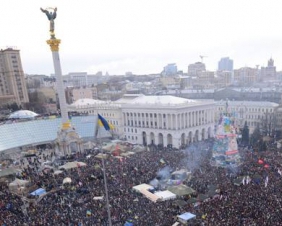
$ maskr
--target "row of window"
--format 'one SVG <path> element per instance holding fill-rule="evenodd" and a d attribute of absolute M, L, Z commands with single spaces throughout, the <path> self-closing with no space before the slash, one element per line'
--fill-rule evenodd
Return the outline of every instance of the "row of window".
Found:
<path fill-rule="evenodd" d="M 248 112 L 246 111 L 251 112 L 273 112 L 273 109 L 263 108 L 251 108 L 245 107 L 242 107 L 238 108 L 230 108 L 229 110 L 232 112 Z M 225 111 L 226 109 L 226 107 L 219 107 L 219 109 L 218 107 L 219 111 Z"/>
<path fill-rule="evenodd" d="M 152 114 L 154 113 L 126 113 L 127 116 L 131 116 L 132 118 L 132 116 L 137 117 L 135 116 L 141 117 L 139 116 L 143 117 L 146 116 L 146 117 L 150 116 L 152 118 L 154 114 L 155 119 L 156 117 L 157 119 L 157 115 L 156 113 Z M 204 114 L 204 110 L 200 111 L 195 111 L 199 113 L 197 114 Z M 163 114 L 163 118 L 166 118 L 166 114 Z M 186 113 L 184 114 L 189 114 L 187 113 Z M 192 113 L 194 113 L 193 111 Z"/>

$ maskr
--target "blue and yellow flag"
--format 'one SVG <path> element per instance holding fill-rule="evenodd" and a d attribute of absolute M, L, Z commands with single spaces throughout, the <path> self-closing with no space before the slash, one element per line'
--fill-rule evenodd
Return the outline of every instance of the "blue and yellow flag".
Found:
<path fill-rule="evenodd" d="M 115 127 L 104 118 L 99 114 L 98 115 L 98 125 L 105 128 L 106 131 L 115 129 L 113 128 Z"/>

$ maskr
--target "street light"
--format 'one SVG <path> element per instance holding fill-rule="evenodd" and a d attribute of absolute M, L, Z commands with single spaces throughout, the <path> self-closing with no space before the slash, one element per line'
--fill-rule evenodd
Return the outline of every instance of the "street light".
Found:
<path fill-rule="evenodd" d="M 104 157 L 104 153 L 102 148 L 102 158 L 103 174 L 104 184 L 105 188 L 106 198 L 106 202 L 107 208 L 108 218 L 109 226 L 112 226 L 111 217 L 110 207 L 109 204 L 108 191 L 107 182 L 105 168 Z"/>

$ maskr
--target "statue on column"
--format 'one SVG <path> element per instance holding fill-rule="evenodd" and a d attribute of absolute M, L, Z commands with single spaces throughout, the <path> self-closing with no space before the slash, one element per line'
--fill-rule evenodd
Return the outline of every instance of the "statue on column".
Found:
<path fill-rule="evenodd" d="M 55 38 L 55 34 L 54 32 L 55 28 L 55 24 L 54 21 L 57 15 L 57 8 L 50 8 L 44 9 L 40 8 L 43 13 L 45 13 L 47 17 L 50 22 L 50 27 L 49 31 L 50 29 L 51 38 Z M 49 9 L 53 10 L 53 12 L 51 11 L 49 11 Z"/>

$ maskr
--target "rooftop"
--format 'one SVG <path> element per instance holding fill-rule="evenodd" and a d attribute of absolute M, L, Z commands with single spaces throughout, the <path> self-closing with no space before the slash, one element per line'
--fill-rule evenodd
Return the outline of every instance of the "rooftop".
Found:
<path fill-rule="evenodd" d="M 23 146 L 32 145 L 42 144 L 54 141 L 57 137 L 57 132 L 61 124 L 61 118 L 56 118 L 54 119 L 50 119 L 34 120 L 25 122 L 21 122 L 9 124 L 0 125 L 0 152 L 3 151 Z M 81 138 L 94 138 L 94 131 L 96 127 L 97 116 L 79 116 L 75 117 L 72 117 L 71 123 Z M 106 131 L 100 130 L 101 134 L 107 133 Z"/>

